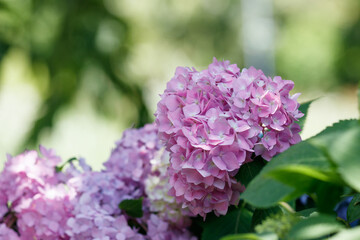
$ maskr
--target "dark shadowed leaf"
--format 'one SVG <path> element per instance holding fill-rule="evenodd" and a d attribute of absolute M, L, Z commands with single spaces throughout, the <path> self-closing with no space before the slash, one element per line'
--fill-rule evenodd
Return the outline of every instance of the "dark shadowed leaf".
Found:
<path fill-rule="evenodd" d="M 125 211 L 128 215 L 132 217 L 139 218 L 143 216 L 143 212 L 142 208 L 143 198 L 138 198 L 140 199 L 127 199 L 122 201 L 119 205 L 119 207 L 120 209 Z"/>
<path fill-rule="evenodd" d="M 347 212 L 347 221 L 350 223 L 358 219 L 360 219 L 360 194 L 356 194 L 351 201 L 348 207 Z"/>
<path fill-rule="evenodd" d="M 252 221 L 252 228 L 253 228 L 257 225 L 261 224 L 263 220 L 267 219 L 266 218 L 276 214 L 282 211 L 280 207 L 270 207 L 272 208 L 262 209 L 256 209 L 253 214 Z"/>
<path fill-rule="evenodd" d="M 343 193 L 343 187 L 329 183 L 323 182 L 319 182 L 316 186 L 316 190 L 315 191 L 317 198 L 316 202 L 319 213 L 320 212 L 331 214 L 334 212 L 334 209 L 337 203 L 341 200 L 341 196 Z"/>
<path fill-rule="evenodd" d="M 358 109 L 360 115 L 360 81 L 358 84 L 357 94 L 358 98 Z"/>
<path fill-rule="evenodd" d="M 261 158 L 256 158 L 254 161 L 247 163 L 241 166 L 239 171 L 236 176 L 236 179 L 246 186 L 247 187 L 250 182 L 261 170 L 265 165 L 265 163 L 263 159 Z"/>
<path fill-rule="evenodd" d="M 217 240 L 225 236 L 230 234 L 243 233 L 247 233 L 251 232 L 251 221 L 252 213 L 244 208 L 238 208 L 229 212 L 224 216 L 218 217 L 211 219 L 207 220 L 204 225 L 204 229 L 201 240 Z"/>

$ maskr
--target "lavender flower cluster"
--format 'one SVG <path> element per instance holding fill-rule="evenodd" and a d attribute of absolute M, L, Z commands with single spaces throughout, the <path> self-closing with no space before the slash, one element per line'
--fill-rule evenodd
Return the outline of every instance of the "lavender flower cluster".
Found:
<path fill-rule="evenodd" d="M 191 217 L 198 215 L 205 217 L 207 213 L 214 211 L 215 215 L 225 215 L 230 205 L 236 205 L 244 186 L 234 178 L 241 166 L 259 156 L 267 160 L 300 141 L 300 128 L 296 121 L 304 115 L 298 110 L 297 94 L 289 95 L 294 85 L 292 81 L 266 77 L 261 70 L 253 68 L 240 70 L 235 64 L 231 65 L 228 61 L 220 62 L 215 59 L 208 69 L 199 72 L 193 69 L 179 67 L 167 87 L 158 105 L 155 123 L 147 125 L 140 129 L 129 129 L 124 132 L 122 139 L 118 141 L 102 171 L 92 171 L 83 158 L 60 165 L 62 161 L 53 150 L 40 146 L 40 154 L 36 151 L 27 151 L 15 157 L 9 156 L 3 170 L 0 174 L 0 239 L 19 240 L 35 239 L 40 240 L 80 240 L 84 239 L 107 240 L 183 240 L 196 239 L 188 229 L 191 224 Z M 134 216 L 121 207 L 121 203 L 131 200 L 141 200 L 141 215 Z"/>
<path fill-rule="evenodd" d="M 244 163 L 252 161 L 255 156 L 262 156 L 266 161 L 300 141 L 299 133 L 301 129 L 296 122 L 303 115 L 298 109 L 297 94 L 291 96 L 289 93 L 295 85 L 291 80 L 284 80 L 279 77 L 270 78 L 265 76 L 262 71 L 252 68 L 240 70 L 235 64 L 230 65 L 229 61 L 220 62 L 215 59 L 208 69 L 199 72 L 193 69 L 178 67 L 174 77 L 168 82 L 167 87 L 158 104 L 156 119 L 160 137 L 166 145 L 166 149 L 170 152 L 170 195 L 174 196 L 178 202 L 183 203 L 183 207 L 188 207 L 192 213 L 204 216 L 213 210 L 217 215 L 225 215 L 230 204 L 236 205 L 239 200 L 239 195 L 244 188 L 233 178 Z"/>
<path fill-rule="evenodd" d="M 27 151 L 15 157 L 8 156 L 8 160 L 0 176 L 0 239 L 20 240 L 36 239 L 40 240 L 68 239 L 79 240 L 83 239 L 110 240 L 148 240 L 176 239 L 180 240 L 197 239 L 186 229 L 191 223 L 188 212 L 184 210 L 176 203 L 174 198 L 167 194 L 168 186 L 168 179 L 166 171 L 169 160 L 168 155 L 164 152 L 158 139 L 156 127 L 152 124 L 138 130 L 132 129 L 125 131 L 122 139 L 118 142 L 109 159 L 105 164 L 105 171 L 92 171 L 82 158 L 76 166 L 72 161 L 62 172 L 56 170 L 62 160 L 53 151 L 40 146 L 40 155 L 35 151 Z M 119 203 L 126 199 L 138 199 L 143 197 L 143 216 L 138 218 L 132 217 L 119 208 Z"/>

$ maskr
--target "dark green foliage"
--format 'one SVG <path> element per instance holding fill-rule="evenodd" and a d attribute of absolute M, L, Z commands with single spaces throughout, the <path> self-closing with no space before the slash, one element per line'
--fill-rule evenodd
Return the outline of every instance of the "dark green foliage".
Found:
<path fill-rule="evenodd" d="M 239 171 L 236 176 L 236 179 L 247 187 L 247 186 L 250 182 L 261 170 L 265 165 L 265 160 L 260 157 L 258 157 L 254 159 L 254 161 L 242 165 Z"/>
<path fill-rule="evenodd" d="M 204 230 L 202 234 L 202 240 L 217 240 L 224 236 L 231 234 L 240 233 L 244 233 L 251 232 L 251 219 L 252 215 L 251 212 L 244 208 L 238 208 L 229 211 L 225 216 L 217 217 L 214 216 L 207 219 L 203 227 Z"/>
<path fill-rule="evenodd" d="M 348 207 L 347 212 L 347 219 L 349 223 L 351 223 L 356 220 L 359 219 L 360 219 L 360 194 L 356 194 L 353 198 Z"/>
<path fill-rule="evenodd" d="M 256 209 L 253 214 L 252 218 L 252 222 L 251 223 L 253 228 L 257 225 L 261 224 L 266 218 L 273 216 L 281 212 L 281 208 L 279 207 L 270 207 L 272 208 L 262 209 Z"/>
<path fill-rule="evenodd" d="M 357 18 L 354 19 L 352 24 L 348 25 L 341 34 L 342 38 L 340 44 L 338 61 L 336 63 L 337 72 L 340 79 L 344 82 L 348 84 L 354 84 L 359 83 L 360 71 L 359 64 L 360 66 L 360 18 L 357 14 Z"/>
<path fill-rule="evenodd" d="M 119 207 L 120 209 L 125 211 L 127 215 L 128 215 L 135 218 L 139 218 L 143 216 L 143 212 L 142 207 L 143 203 L 143 199 L 142 197 L 138 199 L 127 199 L 122 201 L 119 205 Z"/>

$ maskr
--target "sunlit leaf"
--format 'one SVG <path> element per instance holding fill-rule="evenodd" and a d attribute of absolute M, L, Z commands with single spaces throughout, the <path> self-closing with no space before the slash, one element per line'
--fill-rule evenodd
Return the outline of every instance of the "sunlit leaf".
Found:
<path fill-rule="evenodd" d="M 299 119 L 298 124 L 300 125 L 301 129 L 303 129 L 307 116 L 308 110 L 310 106 L 311 103 L 317 99 L 313 99 L 315 100 L 311 100 L 304 103 L 301 103 L 301 104 L 299 108 L 299 109 L 304 115 L 303 117 Z"/>
<path fill-rule="evenodd" d="M 221 238 L 221 240 L 278 240 L 278 238 L 276 234 L 274 233 L 256 234 L 252 233 L 247 233 L 249 234 L 241 234 L 231 235 Z"/>
<path fill-rule="evenodd" d="M 326 215 L 315 215 L 317 216 L 312 216 L 306 219 L 304 219 L 295 224 L 290 230 L 288 235 L 288 239 L 296 240 L 297 239 L 305 240 L 308 239 L 314 239 L 326 236 L 333 233 L 337 232 L 344 228 L 344 226 L 338 222 L 336 220 L 334 216 Z"/>
<path fill-rule="evenodd" d="M 313 138 L 309 139 L 309 142 L 320 148 L 333 162 L 337 167 L 337 171 L 341 176 L 343 180 L 347 183 L 353 188 L 360 192 L 360 182 L 358 177 L 360 176 L 360 156 L 359 152 L 360 132 L 360 125 L 359 120 L 346 120 L 335 124 L 331 127 L 326 128 L 325 130 Z"/>
<path fill-rule="evenodd" d="M 315 169 L 321 169 L 325 171 L 330 170 L 330 165 L 323 153 L 318 149 L 305 142 L 302 142 L 293 146 L 285 152 L 280 154 L 269 162 L 263 169 L 258 176 L 253 179 L 245 191 L 242 195 L 243 199 L 256 207 L 265 208 L 273 206 L 287 197 L 295 193 L 298 194 L 297 189 L 281 182 L 269 176 L 268 173 L 280 167 L 291 165 L 302 165 L 311 167 Z"/>
<path fill-rule="evenodd" d="M 341 183 L 337 177 L 333 172 L 325 172 L 308 166 L 302 165 L 288 165 L 276 168 L 267 174 L 274 178 L 291 186 L 298 186 L 306 181 L 306 179 L 313 180 L 319 180 L 325 182 L 337 183 L 339 184 Z"/>
<path fill-rule="evenodd" d="M 329 240 L 359 240 L 360 232 L 360 227 L 356 227 L 356 228 L 349 229 L 340 231 L 339 233 L 328 239 Z"/>

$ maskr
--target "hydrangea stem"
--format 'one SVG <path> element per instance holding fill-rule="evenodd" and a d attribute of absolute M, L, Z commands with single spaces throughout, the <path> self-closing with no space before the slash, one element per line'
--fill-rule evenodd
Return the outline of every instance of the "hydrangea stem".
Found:
<path fill-rule="evenodd" d="M 279 205 L 287 212 L 291 214 L 294 214 L 295 212 L 295 211 L 288 203 L 284 202 L 279 202 Z"/>

